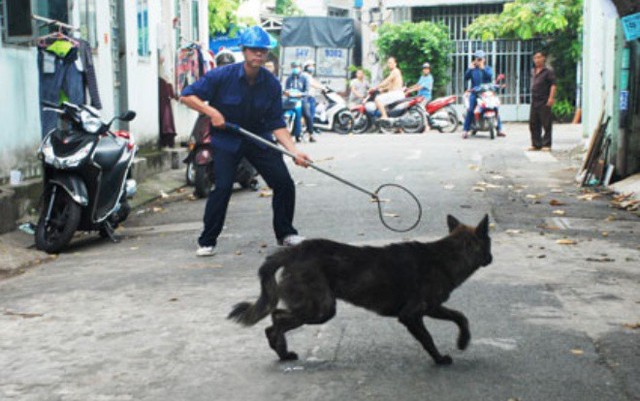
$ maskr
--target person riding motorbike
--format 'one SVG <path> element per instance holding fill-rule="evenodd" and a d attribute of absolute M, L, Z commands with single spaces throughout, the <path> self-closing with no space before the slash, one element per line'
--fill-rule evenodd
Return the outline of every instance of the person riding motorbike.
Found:
<path fill-rule="evenodd" d="M 473 55 L 473 60 L 469 68 L 465 73 L 464 82 L 471 81 L 471 86 L 469 102 L 469 107 L 466 114 L 463 131 L 463 139 L 468 139 L 475 110 L 477 103 L 477 94 L 474 89 L 484 84 L 492 83 L 493 79 L 493 69 L 489 66 L 485 65 L 485 59 L 486 53 L 482 50 L 477 50 Z M 497 128 L 499 137 L 504 137 L 507 135 L 503 132 L 501 119 L 499 115 L 497 117 Z"/>
<path fill-rule="evenodd" d="M 389 57 L 387 63 L 389 70 L 389 75 L 379 84 L 370 90 L 373 91 L 379 91 L 384 92 L 376 97 L 375 100 L 376 105 L 381 114 L 381 119 L 388 119 L 388 115 L 385 106 L 394 102 L 404 99 L 405 95 L 403 89 L 403 79 L 401 71 L 397 67 L 397 62 L 395 57 Z"/>
<path fill-rule="evenodd" d="M 307 79 L 301 73 L 301 65 L 299 61 L 296 60 L 291 63 L 291 75 L 285 80 L 285 89 L 284 94 L 287 99 L 285 100 L 283 105 L 285 109 L 292 108 L 299 99 L 291 97 L 295 92 L 299 92 L 303 106 L 301 111 L 294 107 L 295 112 L 294 127 L 292 134 L 297 142 L 301 142 L 302 132 L 301 121 L 303 113 L 305 116 L 305 120 L 308 121 L 308 116 L 306 115 L 309 111 L 308 103 L 304 100 L 308 93 L 309 87 Z M 306 102 L 308 106 L 304 106 Z M 315 140 L 311 137 L 311 141 Z"/>

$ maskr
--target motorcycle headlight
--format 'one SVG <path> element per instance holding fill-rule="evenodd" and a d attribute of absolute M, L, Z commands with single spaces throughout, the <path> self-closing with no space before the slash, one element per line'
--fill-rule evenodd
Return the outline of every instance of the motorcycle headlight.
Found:
<path fill-rule="evenodd" d="M 57 157 L 54 152 L 50 140 L 48 140 L 41 146 L 41 153 L 44 159 L 45 163 L 59 169 L 74 168 L 78 166 L 89 154 L 93 146 L 93 142 L 88 143 L 79 149 L 72 155 L 65 157 Z"/>
<path fill-rule="evenodd" d="M 94 134 L 98 132 L 102 126 L 102 121 L 97 117 L 85 110 L 82 110 L 80 113 L 83 129 L 90 134 Z"/>

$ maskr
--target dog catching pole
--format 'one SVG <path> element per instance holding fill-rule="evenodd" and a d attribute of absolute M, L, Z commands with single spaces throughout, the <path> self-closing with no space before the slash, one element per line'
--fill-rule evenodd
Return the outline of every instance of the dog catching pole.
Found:
<path fill-rule="evenodd" d="M 388 229 L 397 232 L 407 232 L 413 230 L 420 222 L 422 215 L 422 208 L 420 203 L 416 196 L 406 188 L 398 184 L 392 183 L 384 184 L 380 186 L 373 192 L 366 189 L 332 173 L 318 166 L 312 162 L 308 162 L 308 166 L 350 187 L 370 196 L 372 202 L 377 204 L 380 219 L 383 225 Z M 245 136 L 261 143 L 293 159 L 297 158 L 294 154 L 261 137 L 234 124 L 230 123 L 225 123 L 225 127 L 230 130 L 237 132 Z"/>

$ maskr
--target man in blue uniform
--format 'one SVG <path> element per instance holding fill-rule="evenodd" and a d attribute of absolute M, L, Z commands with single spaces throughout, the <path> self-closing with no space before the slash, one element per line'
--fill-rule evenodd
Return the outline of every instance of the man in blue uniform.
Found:
<path fill-rule="evenodd" d="M 482 50 L 477 50 L 473 55 L 473 60 L 471 66 L 465 73 L 464 82 L 471 81 L 471 87 L 472 89 L 481 85 L 493 82 L 493 71 L 491 67 L 485 65 L 485 52 Z M 463 136 L 464 139 L 468 138 L 477 102 L 477 94 L 472 90 L 470 94 L 469 103 L 469 107 L 465 118 L 463 130 L 464 131 Z M 502 123 L 499 115 L 497 116 L 498 124 L 498 136 L 503 137 L 507 135 L 502 130 Z"/>
<path fill-rule="evenodd" d="M 238 163 L 244 157 L 251 162 L 274 192 L 272 201 L 273 215 L 273 226 L 278 243 L 282 245 L 294 245 L 304 240 L 293 226 L 295 202 L 295 187 L 283 159 L 282 154 L 259 143 L 230 130 L 225 130 L 225 122 L 234 123 L 269 140 L 275 139 L 296 157 L 294 161 L 297 165 L 306 166 L 310 159 L 306 154 L 297 150 L 286 129 L 281 105 L 282 91 L 279 81 L 262 66 L 267 60 L 267 55 L 271 46 L 269 35 L 261 27 L 255 26 L 243 31 L 241 39 L 245 61 L 210 70 L 205 76 L 182 91 L 181 101 L 189 107 L 210 117 L 211 121 L 215 188 L 208 197 L 204 217 L 204 229 L 198 240 L 197 256 L 212 256 L 224 222 Z"/>

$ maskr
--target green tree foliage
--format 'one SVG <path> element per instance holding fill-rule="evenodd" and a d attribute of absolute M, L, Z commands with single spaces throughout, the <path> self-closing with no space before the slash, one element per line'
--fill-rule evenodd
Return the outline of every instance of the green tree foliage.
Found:
<path fill-rule="evenodd" d="M 449 29 L 444 25 L 425 21 L 417 23 L 406 22 L 401 24 L 385 24 L 380 27 L 376 45 L 383 61 L 391 56 L 395 57 L 402 74 L 406 85 L 417 83 L 422 71 L 422 64 L 428 61 L 431 65 L 431 72 L 434 78 L 434 94 L 439 95 L 444 94 L 444 89 L 450 78 L 447 72 L 450 65 L 450 53 L 453 48 L 453 43 L 449 37 Z"/>
<path fill-rule="evenodd" d="M 237 12 L 240 0 L 208 0 L 208 13 L 209 31 L 210 35 L 223 34 L 229 33 L 233 37 L 239 27 L 255 25 L 257 23 L 251 18 L 237 18 Z"/>
<path fill-rule="evenodd" d="M 276 0 L 275 11 L 276 15 L 291 16 L 296 16 L 303 15 L 302 10 L 295 4 L 294 0 Z"/>
<path fill-rule="evenodd" d="M 479 39 L 486 41 L 497 39 L 541 39 L 540 50 L 546 50 L 549 55 L 548 60 L 557 72 L 558 84 L 557 102 L 554 107 L 554 111 L 558 117 L 565 117 L 573 113 L 566 108 L 567 103 L 575 105 L 576 79 L 576 66 L 582 54 L 581 32 L 582 28 L 583 0 L 516 0 L 504 5 L 504 11 L 500 14 L 484 15 L 476 18 L 472 24 L 467 27 L 467 32 L 471 38 Z"/>

